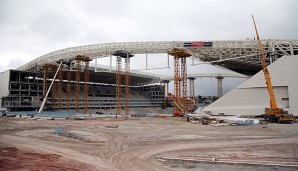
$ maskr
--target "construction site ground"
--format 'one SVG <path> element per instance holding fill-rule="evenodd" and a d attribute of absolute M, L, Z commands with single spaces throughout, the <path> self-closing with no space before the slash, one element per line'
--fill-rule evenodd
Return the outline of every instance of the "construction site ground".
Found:
<path fill-rule="evenodd" d="M 277 124 L 242 126 L 224 126 L 216 127 L 208 125 L 193 124 L 179 118 L 170 118 L 146 117 L 122 119 L 118 118 L 98 118 L 94 120 L 36 120 L 0 117 L 0 170 L 66 170 L 70 171 L 81 170 L 129 171 L 186 170 L 207 171 L 270 170 L 298 170 L 298 123 L 288 124 Z M 64 128 L 64 133 L 60 135 L 55 134 L 55 128 Z"/>

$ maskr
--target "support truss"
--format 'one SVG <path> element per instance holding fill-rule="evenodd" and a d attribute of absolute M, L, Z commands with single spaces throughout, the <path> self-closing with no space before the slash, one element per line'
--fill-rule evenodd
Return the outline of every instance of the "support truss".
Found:
<path fill-rule="evenodd" d="M 130 58 L 128 57 L 126 58 L 125 59 L 125 101 L 126 99 L 125 107 L 126 115 L 129 115 L 130 113 L 130 96 L 129 98 L 130 92 Z"/>
<path fill-rule="evenodd" d="M 116 63 L 116 70 L 117 68 L 116 77 L 116 114 L 119 115 L 121 114 L 121 72 L 122 58 L 119 56 L 117 56 Z"/>
<path fill-rule="evenodd" d="M 85 62 L 85 72 L 84 87 L 84 113 L 87 114 L 88 112 L 88 99 L 89 89 L 88 85 L 89 79 L 89 61 Z"/>

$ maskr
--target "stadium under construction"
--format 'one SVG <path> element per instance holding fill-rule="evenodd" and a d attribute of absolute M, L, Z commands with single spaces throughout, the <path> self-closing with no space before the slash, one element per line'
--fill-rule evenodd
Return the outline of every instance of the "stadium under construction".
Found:
<path fill-rule="evenodd" d="M 258 47 L 256 41 L 252 40 L 246 40 L 244 41 L 180 41 L 158 42 L 142 42 L 112 43 L 89 45 L 69 48 L 60 50 L 46 54 L 18 68 L 5 71 L 0 74 L 1 83 L 0 88 L 1 108 L 5 108 L 9 111 L 74 111 L 82 113 L 91 113 L 98 110 L 104 110 L 118 114 L 124 113 L 127 114 L 133 113 L 130 110 L 138 111 L 138 109 L 151 108 L 159 108 L 169 106 L 168 95 L 173 102 L 174 108 L 174 114 L 178 115 L 194 110 L 193 106 L 195 103 L 195 92 L 193 80 L 197 77 L 203 77 L 204 74 L 197 73 L 191 75 L 187 73 L 186 58 L 191 58 L 193 66 L 207 63 L 224 67 L 239 73 L 229 77 L 247 77 L 244 74 L 251 76 L 261 70 L 261 65 Z M 137 71 L 130 70 L 130 59 L 139 54 L 146 54 L 146 71 L 148 56 L 158 53 L 162 53 L 167 54 L 169 69 L 169 58 L 174 58 L 174 73 L 172 78 L 166 76 Z M 290 40 L 263 40 L 262 44 L 264 48 L 267 64 L 272 63 L 283 56 L 298 55 L 298 41 Z M 222 79 L 230 75 L 221 73 L 211 75 L 205 74 L 205 76 L 214 77 L 218 79 L 218 96 L 222 97 Z M 104 57 L 111 57 L 111 66 L 106 66 L 97 64 L 97 60 Z M 168 85 L 170 81 L 174 81 L 174 91 L 172 97 L 170 93 Z M 112 56 L 116 56 L 116 67 L 112 67 Z M 90 65 L 90 61 L 94 61 L 96 65 Z"/>

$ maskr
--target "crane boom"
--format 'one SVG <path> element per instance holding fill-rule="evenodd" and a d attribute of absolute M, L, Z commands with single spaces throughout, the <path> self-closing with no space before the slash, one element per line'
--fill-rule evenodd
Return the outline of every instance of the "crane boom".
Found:
<path fill-rule="evenodd" d="M 278 108 L 276 102 L 274 93 L 273 89 L 269 72 L 267 68 L 267 66 L 263 49 L 259 36 L 256 24 L 253 15 L 252 17 L 253 21 L 257 38 L 258 44 L 260 51 L 262 63 L 262 66 L 266 82 L 266 83 L 270 98 L 270 108 L 274 110 Z"/>
<path fill-rule="evenodd" d="M 270 100 L 270 108 L 265 108 L 265 114 L 260 115 L 266 119 L 264 120 L 268 120 L 272 122 L 281 122 L 290 123 L 296 120 L 292 114 L 288 114 L 288 111 L 282 109 L 277 107 L 276 101 L 273 88 L 271 81 L 270 74 L 267 68 L 267 66 L 263 49 L 259 36 L 257 29 L 257 27 L 253 15 L 252 17 L 256 34 L 257 38 L 257 40 L 260 51 L 262 63 L 262 66 L 264 74 L 268 92 L 269 92 Z"/>

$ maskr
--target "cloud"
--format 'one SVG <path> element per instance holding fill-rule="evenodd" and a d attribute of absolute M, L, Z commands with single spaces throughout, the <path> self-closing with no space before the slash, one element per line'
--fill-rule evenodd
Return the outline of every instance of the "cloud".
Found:
<path fill-rule="evenodd" d="M 27 62 L 52 51 L 73 46 L 90 44 L 111 42 L 142 41 L 199 40 L 243 40 L 254 37 L 254 32 L 251 18 L 251 14 L 254 14 L 259 28 L 261 38 L 298 39 L 298 24 L 296 21 L 298 17 L 297 9 L 298 3 L 294 0 L 265 0 L 261 1 L 257 0 L 186 0 L 115 0 L 111 1 L 105 0 L 15 0 L 0 0 L 0 59 L 4 59 L 7 61 L 1 62 L 0 71 L 7 69 L 7 66 L 18 67 L 15 65 L 7 65 L 10 63 L 21 65 L 15 60 Z"/>

